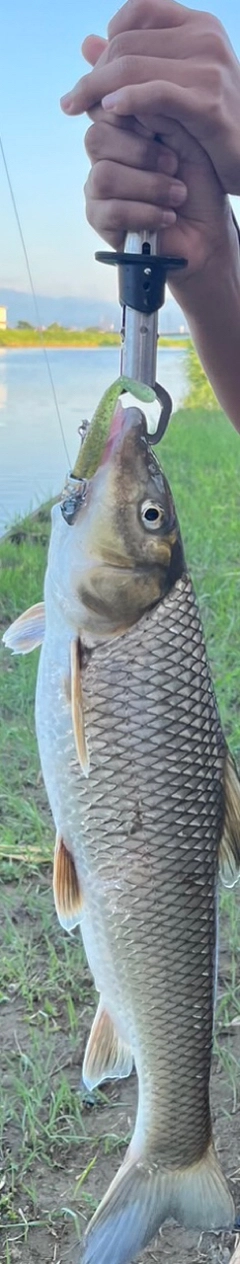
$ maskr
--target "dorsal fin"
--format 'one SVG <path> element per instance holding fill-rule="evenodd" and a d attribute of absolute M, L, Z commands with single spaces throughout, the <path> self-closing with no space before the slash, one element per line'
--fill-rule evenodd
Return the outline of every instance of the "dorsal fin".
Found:
<path fill-rule="evenodd" d="M 6 647 L 11 649 L 15 654 L 19 653 L 26 654 L 42 644 L 45 633 L 45 606 L 43 601 L 34 605 L 22 613 L 9 627 L 4 634 L 2 639 Z"/>
<path fill-rule="evenodd" d="M 65 843 L 63 836 L 57 832 L 56 839 L 54 856 L 53 877 L 53 888 L 55 905 L 58 917 L 61 924 L 65 930 L 70 931 L 80 922 L 83 900 L 80 884 L 73 857 Z"/>
<path fill-rule="evenodd" d="M 90 768 L 89 757 L 85 733 L 83 703 L 80 660 L 80 655 L 79 651 L 80 647 L 78 638 L 71 641 L 70 653 L 71 655 L 71 703 L 72 719 L 75 742 L 78 757 L 80 765 L 85 776 L 88 777 Z"/>

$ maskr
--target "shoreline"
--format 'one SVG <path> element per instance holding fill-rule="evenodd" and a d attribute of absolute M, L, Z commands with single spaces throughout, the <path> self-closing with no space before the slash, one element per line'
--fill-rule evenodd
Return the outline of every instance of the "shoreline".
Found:
<path fill-rule="evenodd" d="M 101 339 L 91 342 L 87 340 L 75 340 L 71 341 L 47 338 L 26 339 L 12 338 L 5 340 L 0 335 L 0 354 L 9 351 L 17 350 L 22 351 L 37 350 L 41 351 L 53 349 L 54 350 L 90 350 L 113 350 L 121 347 L 121 337 L 117 335 L 115 339 Z M 167 348 L 175 350 L 187 350 L 191 342 L 190 337 L 184 336 L 175 337 L 160 335 L 157 344 L 158 348 Z"/>

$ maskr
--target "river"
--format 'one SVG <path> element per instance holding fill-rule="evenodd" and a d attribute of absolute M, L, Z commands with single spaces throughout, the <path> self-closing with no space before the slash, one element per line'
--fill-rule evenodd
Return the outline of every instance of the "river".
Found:
<path fill-rule="evenodd" d="M 17 350 L 0 349 L 0 535 L 4 532 L 14 520 L 35 509 L 51 496 L 57 495 L 64 483 L 67 470 L 75 460 L 78 449 L 78 427 L 83 418 L 91 417 L 105 389 L 119 374 L 119 348 L 47 350 L 69 456 L 67 460 L 49 380 L 43 349 Z M 182 402 L 186 391 L 186 350 L 167 348 L 158 352 L 158 379 L 172 395 L 174 409 Z"/>

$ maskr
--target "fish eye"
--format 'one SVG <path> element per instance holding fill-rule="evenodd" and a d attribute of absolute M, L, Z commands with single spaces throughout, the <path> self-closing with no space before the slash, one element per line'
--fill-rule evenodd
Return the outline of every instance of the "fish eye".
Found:
<path fill-rule="evenodd" d="M 149 500 L 143 503 L 140 510 L 141 516 L 142 521 L 145 527 L 149 530 L 157 530 L 162 523 L 164 519 L 164 512 L 160 505 Z"/>

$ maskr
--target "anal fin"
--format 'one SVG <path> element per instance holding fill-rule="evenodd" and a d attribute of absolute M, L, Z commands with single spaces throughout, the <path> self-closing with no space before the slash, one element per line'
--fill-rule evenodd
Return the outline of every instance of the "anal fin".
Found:
<path fill-rule="evenodd" d="M 61 925 L 66 931 L 70 932 L 74 927 L 80 923 L 83 904 L 83 897 L 74 861 L 72 856 L 64 841 L 63 837 L 57 832 L 54 856 L 53 879 L 53 888 L 56 911 Z"/>
<path fill-rule="evenodd" d="M 26 654 L 30 652 L 42 644 L 45 633 L 45 606 L 43 601 L 34 605 L 22 613 L 9 627 L 4 634 L 2 639 L 6 647 L 12 650 L 15 654 L 19 653 Z"/>
<path fill-rule="evenodd" d="M 133 1060 L 130 1047 L 119 1036 L 113 1023 L 103 1004 L 101 998 L 93 1023 L 87 1045 L 83 1064 L 82 1075 L 84 1083 L 90 1091 L 102 1082 L 112 1078 L 123 1078 L 129 1076 L 132 1070 Z"/>
<path fill-rule="evenodd" d="M 220 847 L 219 857 L 220 875 L 225 886 L 230 887 L 234 886 L 238 879 L 240 874 L 240 781 L 235 763 L 229 751 L 227 749 L 224 774 L 225 808 L 224 827 Z"/>
<path fill-rule="evenodd" d="M 71 703 L 73 730 L 77 754 L 82 771 L 87 778 L 90 767 L 88 750 L 85 733 L 81 675 L 81 671 L 79 653 L 79 641 L 76 639 L 71 641 L 70 653 L 71 655 Z"/>

